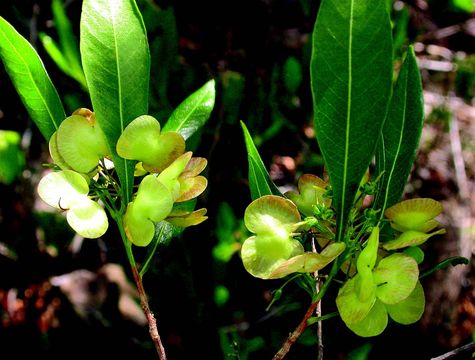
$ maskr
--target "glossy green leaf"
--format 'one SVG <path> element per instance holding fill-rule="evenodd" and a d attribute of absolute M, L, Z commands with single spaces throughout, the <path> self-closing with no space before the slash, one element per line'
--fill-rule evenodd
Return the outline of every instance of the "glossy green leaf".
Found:
<path fill-rule="evenodd" d="M 252 138 L 245 124 L 241 120 L 241 126 L 243 131 L 248 157 L 248 175 L 251 198 L 254 200 L 265 195 L 274 195 L 283 196 L 275 184 L 271 180 Z"/>
<path fill-rule="evenodd" d="M 85 74 L 96 118 L 102 129 L 107 139 L 114 163 L 123 191 L 123 202 L 128 204 L 132 192 L 134 168 L 135 162 L 123 159 L 117 155 L 115 146 L 119 137 L 129 123 L 135 118 L 148 113 L 148 101 L 150 60 L 146 30 L 143 23 L 141 15 L 134 0 L 84 0 L 81 19 L 80 46 L 81 56 Z"/>
<path fill-rule="evenodd" d="M 341 240 L 359 184 L 372 159 L 386 113 L 392 84 L 392 40 L 390 20 L 386 2 L 378 0 L 323 0 L 320 6 L 312 38 L 311 82 L 314 105 L 314 119 L 318 143 L 328 170 L 333 190 L 333 204 L 337 213 L 337 230 L 336 239 Z"/>
<path fill-rule="evenodd" d="M 170 131 L 175 131 L 182 135 L 185 140 L 187 139 L 203 126 L 210 116 L 214 106 L 215 98 L 215 81 L 212 79 L 184 100 L 173 112 L 163 128 L 163 132 Z"/>
<path fill-rule="evenodd" d="M 4 18 L 0 17 L 0 56 L 11 79 L 15 88 L 19 95 L 30 116 L 37 126 L 44 137 L 48 140 L 66 116 L 59 96 L 45 69 L 43 64 L 36 51 L 27 40 L 16 31 Z"/>
<path fill-rule="evenodd" d="M 377 159 L 376 163 L 377 171 L 376 176 L 382 174 L 379 183 L 379 189 L 374 208 L 381 209 L 381 215 L 385 209 L 397 203 L 402 195 L 415 159 L 424 120 L 424 114 L 422 84 L 414 50 L 410 47 L 403 65 L 400 71 L 391 100 L 386 120 L 380 138 L 377 149 Z"/>
<path fill-rule="evenodd" d="M 42 44 L 48 54 L 53 60 L 60 69 L 62 71 L 66 74 L 70 76 L 72 75 L 70 65 L 56 42 L 48 35 L 44 33 L 39 33 L 39 37 Z"/>

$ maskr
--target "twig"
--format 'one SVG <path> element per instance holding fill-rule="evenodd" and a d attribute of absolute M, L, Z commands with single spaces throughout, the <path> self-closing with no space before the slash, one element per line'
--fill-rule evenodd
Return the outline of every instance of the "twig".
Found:
<path fill-rule="evenodd" d="M 459 193 L 462 201 L 468 201 L 470 193 L 467 177 L 465 169 L 465 165 L 462 148 L 458 123 L 458 117 L 453 115 L 450 122 L 450 132 L 449 130 L 451 148 L 452 152 L 454 165 L 456 180 L 457 185 L 459 189 Z"/>
<path fill-rule="evenodd" d="M 149 332 L 160 360 L 167 360 L 165 350 L 158 332 L 155 316 L 150 309 L 146 293 L 143 285 L 142 278 L 137 267 L 132 251 L 131 245 L 128 241 L 121 218 L 116 213 L 114 217 L 117 223 L 121 235 L 128 260 L 129 261 L 138 292 L 142 309 L 147 319 L 149 326 Z"/>
<path fill-rule="evenodd" d="M 308 320 L 311 318 L 323 296 L 326 292 L 330 284 L 337 272 L 339 268 L 339 263 L 335 260 L 329 275 L 314 299 L 312 301 L 303 318 L 297 327 L 290 335 L 283 344 L 282 346 L 273 358 L 273 360 L 280 360 L 284 358 L 289 351 L 291 347 L 298 339 L 306 328 L 308 324 Z"/>
<path fill-rule="evenodd" d="M 280 349 L 273 358 L 273 360 L 279 360 L 283 359 L 290 349 L 293 344 L 295 343 L 306 328 L 308 319 L 312 316 L 320 300 L 312 302 L 306 312 L 302 320 L 294 331 L 286 340 Z"/>
<path fill-rule="evenodd" d="M 323 331 L 322 327 L 323 323 L 321 319 L 317 323 L 317 343 L 318 351 L 317 360 L 323 360 L 323 352 L 324 348 L 323 343 Z M 314 273 L 314 275 L 316 283 L 315 288 L 316 286 L 316 293 L 320 292 L 320 287 L 319 274 L 317 269 Z M 317 306 L 315 312 L 316 317 L 319 318 L 322 316 L 321 301 L 318 301 Z M 312 250 L 315 254 L 317 252 L 315 244 L 315 240 L 312 236 Z"/>
<path fill-rule="evenodd" d="M 149 327 L 149 332 L 156 349 L 159 356 L 160 360 L 166 360 L 166 356 L 164 347 L 161 340 L 157 327 L 155 318 L 149 307 L 148 301 L 143 285 L 142 279 L 136 266 L 131 264 L 132 271 L 137 287 L 140 299 L 141 306 L 146 317 L 148 321 Z"/>
<path fill-rule="evenodd" d="M 444 360 L 453 358 L 461 354 L 470 352 L 475 350 L 475 342 L 471 342 L 473 343 L 470 343 L 455 349 L 437 357 L 431 358 L 431 360 Z"/>

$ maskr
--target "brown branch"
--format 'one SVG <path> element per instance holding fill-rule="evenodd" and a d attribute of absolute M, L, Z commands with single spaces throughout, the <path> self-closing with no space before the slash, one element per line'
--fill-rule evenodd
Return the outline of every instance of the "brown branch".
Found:
<path fill-rule="evenodd" d="M 296 342 L 308 325 L 308 321 L 312 316 L 320 301 L 316 301 L 311 303 L 304 316 L 302 320 L 297 327 L 293 332 L 286 340 L 280 349 L 273 358 L 273 360 L 280 360 L 284 358 L 289 351 L 291 346 Z"/>
<path fill-rule="evenodd" d="M 139 272 L 137 268 L 134 264 L 131 264 L 132 271 L 133 275 L 137 288 L 139 294 L 141 306 L 146 317 L 149 325 L 149 332 L 157 352 L 159 356 L 160 360 L 166 360 L 166 355 L 164 347 L 161 341 L 160 335 L 159 335 L 155 318 L 149 307 L 147 296 L 144 289 L 142 279 Z"/>

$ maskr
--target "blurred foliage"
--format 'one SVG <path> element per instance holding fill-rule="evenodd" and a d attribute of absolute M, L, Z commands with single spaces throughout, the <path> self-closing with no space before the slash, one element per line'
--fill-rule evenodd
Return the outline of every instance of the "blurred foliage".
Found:
<path fill-rule="evenodd" d="M 19 133 L 12 131 L 4 130 L 0 130 L 0 182 L 9 185 L 19 177 L 25 165 L 25 157 L 21 147 L 21 138 Z"/>
<path fill-rule="evenodd" d="M 475 96 L 475 56 L 473 54 L 461 59 L 456 62 L 457 67 L 455 81 L 455 90 L 457 95 L 465 99 L 469 104 Z"/>

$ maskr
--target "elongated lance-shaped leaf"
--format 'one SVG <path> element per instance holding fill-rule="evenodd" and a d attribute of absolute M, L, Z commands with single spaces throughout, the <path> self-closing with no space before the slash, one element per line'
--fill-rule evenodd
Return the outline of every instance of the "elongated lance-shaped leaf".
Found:
<path fill-rule="evenodd" d="M 359 184 L 373 157 L 376 145 L 386 113 L 392 84 L 392 45 L 390 20 L 386 2 L 379 0 L 323 0 L 316 21 L 312 39 L 311 83 L 314 106 L 314 117 L 317 140 L 329 173 L 334 196 L 333 202 L 337 215 L 337 239 L 341 241 Z"/>
<path fill-rule="evenodd" d="M 11 79 L 15 88 L 19 95 L 30 116 L 37 126 L 44 137 L 48 140 L 65 117 L 65 112 L 57 91 L 50 79 L 42 62 L 36 51 L 27 40 L 14 29 L 4 18 L 0 17 L 0 56 Z"/>
<path fill-rule="evenodd" d="M 210 116 L 214 106 L 215 98 L 215 81 L 212 79 L 184 100 L 174 111 L 164 126 L 162 131 L 175 131 L 181 134 L 186 141 L 192 134 L 203 126 Z"/>
<path fill-rule="evenodd" d="M 242 120 L 241 125 L 243 131 L 248 157 L 248 177 L 252 201 L 265 195 L 274 195 L 283 196 L 277 187 L 272 181 L 260 156 L 252 138 L 246 126 Z"/>
<path fill-rule="evenodd" d="M 125 160 L 116 154 L 116 144 L 119 137 L 127 125 L 135 118 L 148 112 L 148 98 L 150 59 L 146 32 L 141 15 L 134 0 L 84 0 L 80 25 L 80 48 L 82 61 L 94 111 L 98 122 L 106 136 L 112 156 L 123 190 L 123 202 L 128 203 L 132 192 L 133 180 L 134 162 Z"/>
<path fill-rule="evenodd" d="M 81 63 L 79 47 L 79 43 L 74 33 L 72 24 L 67 15 L 65 7 L 66 5 L 64 0 L 52 0 L 52 11 L 53 13 L 55 26 L 59 37 L 60 47 L 62 50 L 63 56 L 67 59 L 69 66 L 68 72 L 66 73 L 78 81 L 83 87 L 85 90 L 87 87 Z"/>
<path fill-rule="evenodd" d="M 382 173 L 378 189 L 378 195 L 375 201 L 375 209 L 381 209 L 381 217 L 384 213 L 384 210 L 398 202 L 402 195 L 415 158 L 421 135 L 424 117 L 422 83 L 415 55 L 412 47 L 410 47 L 403 65 L 400 71 L 390 103 L 387 119 L 384 124 L 376 154 L 376 163 L 377 175 Z"/>

